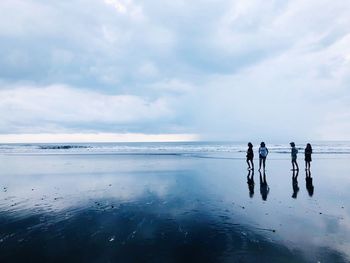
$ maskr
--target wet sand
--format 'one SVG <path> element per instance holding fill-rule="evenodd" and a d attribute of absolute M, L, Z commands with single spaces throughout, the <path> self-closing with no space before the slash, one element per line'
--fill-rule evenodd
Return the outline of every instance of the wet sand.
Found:
<path fill-rule="evenodd" d="M 303 170 L 304 164 L 299 160 L 301 169 L 297 177 L 290 171 L 291 165 L 288 155 L 270 155 L 267 161 L 266 181 L 255 168 L 254 177 L 247 172 L 245 159 L 229 154 L 190 156 L 173 154 L 155 155 L 132 154 L 60 155 L 15 155 L 0 155 L 0 262 L 225 262 L 350 262 L 350 198 L 349 155 L 326 155 L 314 156 L 311 169 L 311 177 Z"/>

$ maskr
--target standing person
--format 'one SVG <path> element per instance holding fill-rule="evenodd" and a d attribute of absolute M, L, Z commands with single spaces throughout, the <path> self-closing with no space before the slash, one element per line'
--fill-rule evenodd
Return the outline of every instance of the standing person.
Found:
<path fill-rule="evenodd" d="M 246 161 L 248 165 L 248 170 L 250 170 L 250 169 L 254 170 L 254 166 L 253 159 L 254 157 L 253 146 L 251 142 L 248 143 L 248 148 L 246 157 L 247 157 Z M 251 167 L 250 165 L 251 162 Z"/>
<path fill-rule="evenodd" d="M 310 143 L 307 143 L 304 153 L 305 153 L 305 170 L 310 170 L 311 161 L 312 161 L 311 155 L 312 153 L 312 148 Z"/>
<path fill-rule="evenodd" d="M 263 170 L 265 170 L 265 166 L 266 158 L 268 154 L 268 149 L 266 147 L 264 142 L 261 142 L 259 150 L 259 172 L 261 169 L 261 164 L 263 164 Z"/>
<path fill-rule="evenodd" d="M 292 146 L 291 150 L 292 166 L 293 167 L 292 170 L 293 172 L 295 169 L 295 165 L 296 167 L 297 172 L 299 169 L 297 162 L 297 155 L 298 151 L 295 146 L 295 144 L 296 143 L 292 142 L 290 144 L 291 148 Z"/>

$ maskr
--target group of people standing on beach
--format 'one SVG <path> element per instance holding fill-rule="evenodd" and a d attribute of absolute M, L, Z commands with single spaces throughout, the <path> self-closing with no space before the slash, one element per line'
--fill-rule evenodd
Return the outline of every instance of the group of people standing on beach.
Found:
<path fill-rule="evenodd" d="M 261 170 L 261 166 L 263 166 L 263 170 L 265 170 L 265 165 L 267 156 L 269 152 L 264 142 L 260 142 L 259 153 L 259 171 Z M 291 149 L 291 154 L 292 170 L 294 171 L 298 171 L 299 167 L 297 162 L 297 158 L 298 150 L 295 146 L 295 145 L 294 141 L 290 143 Z M 246 161 L 248 165 L 248 170 L 254 170 L 254 161 L 253 163 L 254 155 L 253 146 L 251 142 L 248 143 L 248 148 L 246 157 L 247 157 Z M 304 157 L 305 163 L 305 170 L 310 170 L 312 158 L 311 159 L 312 151 L 312 147 L 310 143 L 307 143 L 306 147 L 304 151 L 305 159 Z"/>
<path fill-rule="evenodd" d="M 267 183 L 265 171 L 265 167 L 266 159 L 268 155 L 269 151 L 266 146 L 264 142 L 261 142 L 259 149 L 259 162 L 260 184 L 260 191 L 262 199 L 266 201 L 270 189 Z M 310 197 L 314 194 L 314 188 L 310 170 L 312 158 L 311 159 L 312 151 L 312 146 L 308 142 L 304 150 L 304 154 L 306 177 L 305 176 L 306 184 L 306 188 L 308 192 Z M 292 180 L 293 191 L 292 198 L 296 199 L 299 191 L 298 180 L 297 180 L 299 172 L 299 166 L 297 162 L 297 158 L 298 150 L 296 147 L 294 142 L 290 142 L 291 150 L 291 157 L 292 169 L 293 173 Z M 254 196 L 254 163 L 253 161 L 254 157 L 253 145 L 249 141 L 246 158 L 247 157 L 246 161 L 248 165 L 248 173 L 247 180 L 250 198 Z M 263 172 L 261 172 L 261 168 L 263 168 Z"/>

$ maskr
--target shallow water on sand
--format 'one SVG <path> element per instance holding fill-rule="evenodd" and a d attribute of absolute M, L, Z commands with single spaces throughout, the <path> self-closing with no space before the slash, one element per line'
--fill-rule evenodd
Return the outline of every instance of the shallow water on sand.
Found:
<path fill-rule="evenodd" d="M 238 159 L 230 153 L 204 155 L 175 155 L 171 154 L 153 155 L 134 154 L 48 155 L 0 155 L 0 262 L 226 262 L 350 262 L 350 195 L 348 190 L 350 185 L 349 168 L 350 155 L 324 155 L 314 158 L 310 175 L 303 170 L 297 174 L 290 171 L 290 162 L 287 155 L 270 154 L 265 177 L 256 170 L 254 174 L 248 173 L 244 159 Z"/>

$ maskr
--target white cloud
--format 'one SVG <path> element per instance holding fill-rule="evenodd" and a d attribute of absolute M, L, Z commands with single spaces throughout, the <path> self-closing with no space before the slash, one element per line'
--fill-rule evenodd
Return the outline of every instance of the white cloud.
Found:
<path fill-rule="evenodd" d="M 98 124 L 121 125 L 132 124 L 140 122 L 144 123 L 172 117 L 173 113 L 169 107 L 166 100 L 161 98 L 152 101 L 147 99 L 129 95 L 108 95 L 95 92 L 72 88 L 60 85 L 55 85 L 38 88 L 26 86 L 0 90 L 0 111 L 3 115 L 2 122 L 2 132 L 10 132 L 18 126 L 29 125 L 40 130 L 41 126 L 44 132 L 48 125 L 53 123 L 59 126 L 65 124 L 83 125 L 92 123 L 98 125 Z"/>
<path fill-rule="evenodd" d="M 144 18 L 143 13 L 141 6 L 137 6 L 133 1 L 129 0 L 104 0 L 105 3 L 114 7 L 117 12 L 125 15 L 129 15 L 131 18 L 138 19 L 142 19 Z"/>
<path fill-rule="evenodd" d="M 0 57 L 0 80 L 3 90 L 0 94 L 1 110 L 0 128 L 2 132 L 38 132 L 57 130 L 78 132 L 92 130 L 102 132 L 106 131 L 153 133 L 157 131 L 188 133 L 198 132 L 215 139 L 243 139 L 256 136 L 314 138 L 325 137 L 326 129 L 323 123 L 333 119 L 334 134 L 346 134 L 343 122 L 347 121 L 349 98 L 348 84 L 350 80 L 349 62 L 350 52 L 350 4 L 347 0 L 275 1 L 209 1 L 176 1 L 164 0 L 161 5 L 156 1 L 137 2 L 132 0 L 92 0 L 88 5 L 83 0 L 61 1 L 31 1 L 5 0 L 0 2 Z M 14 83 L 32 83 L 28 88 Z"/>
<path fill-rule="evenodd" d="M 127 11 L 126 5 L 121 2 L 122 1 L 114 0 L 105 0 L 105 3 L 114 6 L 114 7 L 118 12 L 122 13 L 126 13 Z"/>
<path fill-rule="evenodd" d="M 153 134 L 131 133 L 88 133 L 36 133 L 32 134 L 28 133 L 22 134 L 0 134 L 0 143 L 71 143 L 78 142 L 82 143 L 97 142 L 175 142 L 194 141 L 199 140 L 199 136 L 195 134 Z"/>
<path fill-rule="evenodd" d="M 148 61 L 144 63 L 139 67 L 138 73 L 142 76 L 147 78 L 148 77 L 155 77 L 157 76 L 159 72 L 156 66 L 152 62 Z"/>
<path fill-rule="evenodd" d="M 196 87 L 190 83 L 185 82 L 177 79 L 167 79 L 159 82 L 153 83 L 149 86 L 152 89 L 159 91 L 164 91 L 179 94 L 183 94 L 188 95 L 195 91 L 198 88 Z"/>

